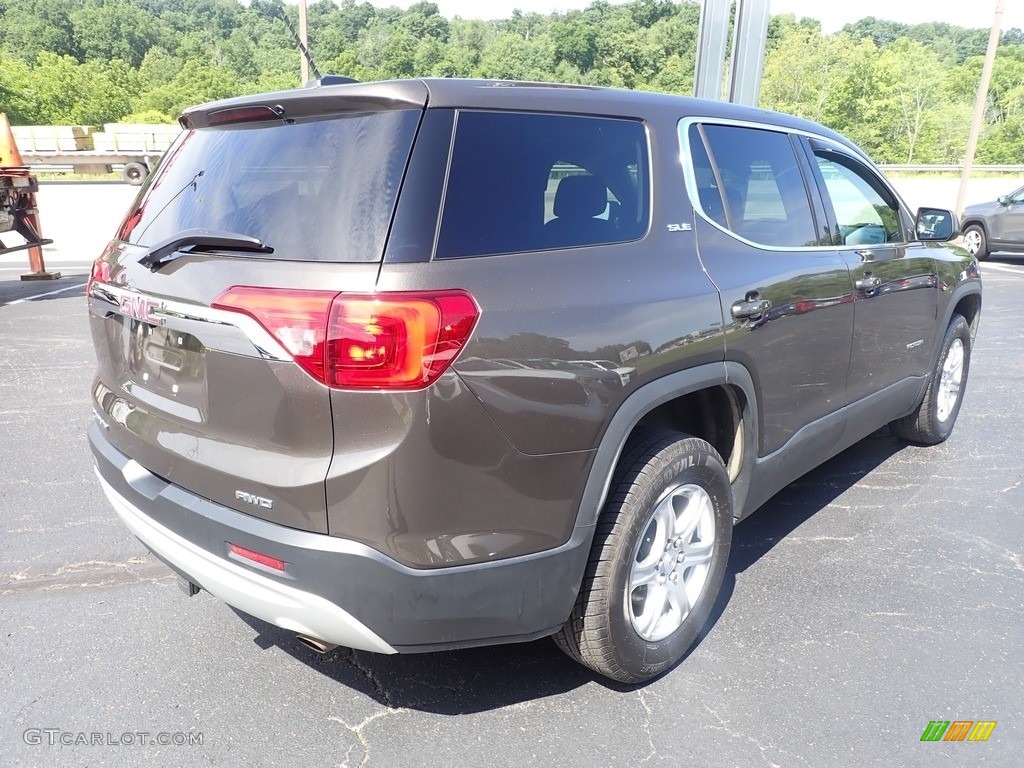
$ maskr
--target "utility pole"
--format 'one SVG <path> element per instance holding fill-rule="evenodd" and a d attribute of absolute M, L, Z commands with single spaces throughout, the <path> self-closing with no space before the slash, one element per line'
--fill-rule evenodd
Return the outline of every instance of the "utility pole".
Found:
<path fill-rule="evenodd" d="M 1001 31 L 1001 23 L 1004 7 L 1004 0 L 996 0 L 995 16 L 990 33 L 984 64 L 976 98 L 972 123 L 966 149 L 958 192 L 955 211 L 958 215 L 963 210 L 967 186 L 973 163 L 985 110 L 987 98 L 996 52 L 999 42 Z"/>
<path fill-rule="evenodd" d="M 309 67 L 307 59 L 308 43 L 307 16 L 307 9 L 306 0 L 298 0 L 299 33 L 301 53 L 300 59 L 301 65 L 301 85 L 305 85 L 309 79 Z"/>

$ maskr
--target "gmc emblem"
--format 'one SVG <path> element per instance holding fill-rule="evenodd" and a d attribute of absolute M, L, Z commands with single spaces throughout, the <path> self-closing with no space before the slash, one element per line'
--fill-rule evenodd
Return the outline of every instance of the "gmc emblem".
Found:
<path fill-rule="evenodd" d="M 120 298 L 119 307 L 121 314 L 135 319 L 153 324 L 160 324 L 161 320 L 154 316 L 154 311 L 162 307 L 162 303 L 140 295 L 128 295 Z"/>

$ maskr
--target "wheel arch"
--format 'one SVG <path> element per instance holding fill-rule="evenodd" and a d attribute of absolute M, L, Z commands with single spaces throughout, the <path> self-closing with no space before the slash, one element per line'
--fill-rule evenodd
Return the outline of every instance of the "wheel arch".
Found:
<path fill-rule="evenodd" d="M 739 516 L 745 501 L 756 454 L 757 436 L 757 403 L 753 381 L 747 369 L 735 362 L 706 364 L 664 376 L 639 388 L 623 402 L 610 420 L 595 454 L 584 488 L 577 516 L 576 528 L 594 525 L 606 500 L 619 460 L 637 430 L 649 426 L 667 427 L 704 439 L 718 450 L 727 468 L 733 488 L 734 516 Z"/>
<path fill-rule="evenodd" d="M 982 291 L 980 283 L 976 281 L 962 283 L 957 287 L 947 303 L 941 328 L 943 332 L 949 325 L 954 314 L 958 314 L 964 317 L 970 327 L 972 340 L 976 335 L 980 321 L 982 302 Z M 936 349 L 934 363 L 940 350 Z"/>
<path fill-rule="evenodd" d="M 966 218 L 961 221 L 960 231 L 961 235 L 970 226 L 975 225 L 981 228 L 987 240 L 989 236 L 986 219 L 975 217 L 971 218 Z"/>
<path fill-rule="evenodd" d="M 946 320 L 947 327 L 954 314 L 959 314 L 965 318 L 971 330 L 972 340 L 976 335 L 980 320 L 982 300 L 982 294 L 980 289 L 966 291 L 955 300 L 950 302 L 952 308 Z"/>

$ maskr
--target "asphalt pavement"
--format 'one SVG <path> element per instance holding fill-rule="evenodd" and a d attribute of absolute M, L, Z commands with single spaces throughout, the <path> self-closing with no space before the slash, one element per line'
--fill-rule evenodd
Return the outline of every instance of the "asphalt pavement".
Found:
<path fill-rule="evenodd" d="M 643 688 L 613 685 L 568 661 L 550 641 L 427 655 L 387 657 L 341 649 L 322 657 L 298 645 L 290 634 L 236 612 L 205 593 L 186 599 L 167 570 L 128 533 L 105 500 L 94 477 L 84 432 L 91 417 L 88 395 L 94 364 L 83 297 L 86 255 L 65 254 L 74 274 L 52 283 L 21 283 L 12 272 L 0 272 L 0 686 L 0 764 L 34 766 L 546 766 L 1021 766 L 1024 746 L 1024 470 L 1021 447 L 1024 430 L 1024 257 L 995 258 L 984 265 L 985 303 L 964 405 L 951 440 L 934 448 L 908 447 L 886 432 L 876 433 L 783 491 L 735 531 L 732 561 L 710 629 L 683 664 Z M 997 721 L 986 742 L 921 742 L 922 732 L 932 720 Z"/>

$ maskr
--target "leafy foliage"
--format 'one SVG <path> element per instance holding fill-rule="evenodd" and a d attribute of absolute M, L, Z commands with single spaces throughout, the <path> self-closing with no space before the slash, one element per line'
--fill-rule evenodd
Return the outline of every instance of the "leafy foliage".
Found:
<path fill-rule="evenodd" d="M 300 55 L 283 16 L 297 29 L 297 9 L 275 0 L 0 0 L 0 107 L 14 123 L 99 124 L 145 115 L 147 122 L 172 120 L 188 105 L 233 95 L 297 87 Z M 435 3 L 423 0 L 404 10 L 351 0 L 311 0 L 308 10 L 310 48 L 322 71 L 351 75 L 361 80 L 426 76 L 482 77 L 591 84 L 688 94 L 692 91 L 699 13 L 698 0 L 632 0 L 616 5 L 597 0 L 584 10 L 545 14 L 514 12 L 507 20 L 444 19 Z M 848 135 L 880 162 L 957 162 L 962 158 L 988 34 L 986 29 L 968 29 L 940 23 L 900 24 L 869 17 L 827 36 L 816 21 L 784 15 L 771 18 L 761 98 L 764 107 L 808 117 Z M 1018 163 L 1024 155 L 1024 33 L 1016 29 L 1004 33 L 993 79 L 978 161 Z"/>

